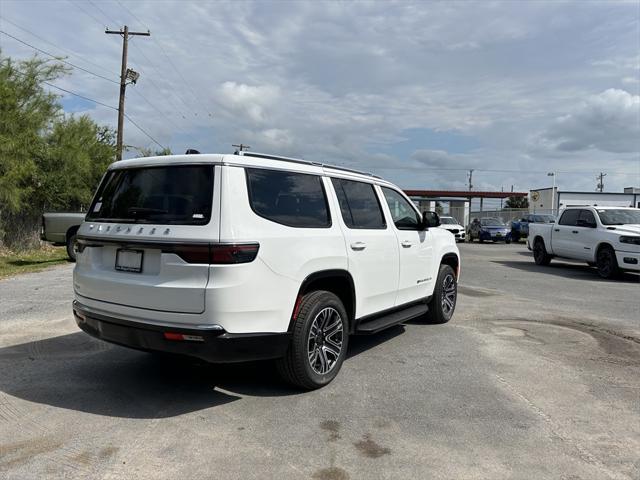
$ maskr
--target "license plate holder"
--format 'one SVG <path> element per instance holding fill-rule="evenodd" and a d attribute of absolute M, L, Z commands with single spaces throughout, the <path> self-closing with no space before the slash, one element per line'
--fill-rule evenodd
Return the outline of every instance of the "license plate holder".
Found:
<path fill-rule="evenodd" d="M 134 273 L 142 273 L 143 255 L 143 250 L 119 249 L 116 252 L 115 269 L 119 271 Z"/>

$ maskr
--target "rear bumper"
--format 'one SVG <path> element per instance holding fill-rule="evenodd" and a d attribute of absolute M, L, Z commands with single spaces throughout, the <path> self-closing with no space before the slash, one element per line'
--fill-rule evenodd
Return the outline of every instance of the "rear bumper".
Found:
<path fill-rule="evenodd" d="M 290 341 L 290 333 L 253 333 L 231 334 L 220 328 L 199 328 L 167 327 L 130 321 L 100 314 L 90 311 L 74 300 L 73 305 L 74 318 L 80 329 L 92 336 L 108 342 L 140 350 L 163 352 L 194 357 L 213 363 L 228 363 L 270 359 L 284 357 Z M 186 335 L 197 340 L 169 340 L 165 338 L 165 333 Z"/>

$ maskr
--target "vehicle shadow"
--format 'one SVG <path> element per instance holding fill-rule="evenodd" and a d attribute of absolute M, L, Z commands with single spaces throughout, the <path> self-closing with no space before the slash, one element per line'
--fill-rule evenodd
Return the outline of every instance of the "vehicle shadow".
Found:
<path fill-rule="evenodd" d="M 11 397 L 17 397 L 31 402 L 100 415 L 127 418 L 166 418 L 222 405 L 239 400 L 242 395 L 272 397 L 298 395 L 305 393 L 287 384 L 278 377 L 274 362 L 257 362 L 237 364 L 210 364 L 189 358 L 141 352 L 99 341 L 81 332 L 0 348 L 0 414 L 19 415 L 19 406 L 11 404 Z M 346 367 L 350 359 L 403 333 L 405 328 L 398 326 L 375 335 L 351 338 Z"/>
<path fill-rule="evenodd" d="M 578 279 L 598 282 L 621 283 L 640 283 L 640 275 L 628 272 L 623 272 L 617 279 L 604 279 L 599 276 L 595 268 L 589 267 L 588 265 L 580 263 L 569 263 L 553 260 L 548 266 L 540 266 L 535 264 L 532 260 L 528 261 L 494 260 L 491 262 L 497 264 L 524 271 L 540 273 L 558 276 L 565 278 Z"/>

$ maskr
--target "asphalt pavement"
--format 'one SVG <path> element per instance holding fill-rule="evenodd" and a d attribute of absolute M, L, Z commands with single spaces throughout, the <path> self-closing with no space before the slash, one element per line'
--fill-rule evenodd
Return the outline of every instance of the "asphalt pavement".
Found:
<path fill-rule="evenodd" d="M 637 274 L 613 281 L 603 280 L 585 264 L 554 261 L 547 267 L 536 267 L 524 245 L 462 244 L 463 271 L 457 310 L 452 321 L 444 326 L 413 322 L 370 337 L 357 337 L 351 340 L 349 356 L 335 382 L 318 391 L 302 393 L 282 384 L 270 363 L 217 366 L 161 358 L 100 342 L 77 330 L 71 314 L 71 264 L 0 281 L 0 479 L 270 479 L 640 479 L 640 283 Z"/>

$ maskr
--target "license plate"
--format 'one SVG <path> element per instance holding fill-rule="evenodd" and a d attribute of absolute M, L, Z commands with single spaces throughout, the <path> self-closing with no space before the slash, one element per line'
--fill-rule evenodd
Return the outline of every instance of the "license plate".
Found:
<path fill-rule="evenodd" d="M 501 237 L 502 235 L 499 231 L 497 234 L 496 232 L 496 237 Z"/>
<path fill-rule="evenodd" d="M 142 267 L 143 251 L 139 250 L 117 249 L 116 256 L 115 269 L 120 271 L 138 273 L 142 272 Z"/>

